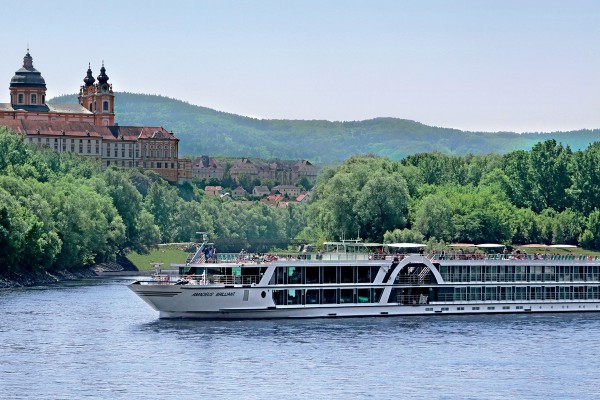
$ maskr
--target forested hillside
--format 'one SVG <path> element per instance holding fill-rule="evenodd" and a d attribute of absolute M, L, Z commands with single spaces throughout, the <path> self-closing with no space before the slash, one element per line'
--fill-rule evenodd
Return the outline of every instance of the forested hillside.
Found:
<path fill-rule="evenodd" d="M 338 163 L 351 156 L 359 154 L 373 154 L 399 160 L 408 155 L 435 150 L 450 155 L 499 153 L 503 154 L 515 150 L 527 150 L 540 141 L 555 139 L 576 150 L 584 148 L 593 141 L 600 139 L 600 130 L 586 130 L 558 133 L 534 133 L 528 134 L 468 132 L 452 129 L 433 127 L 409 120 L 390 118 L 380 118 L 363 121 L 341 122 L 293 120 L 260 120 L 217 111 L 161 96 L 126 93 L 116 93 L 115 110 L 117 122 L 122 125 L 139 125 L 162 126 L 174 132 L 180 140 L 180 155 L 200 155 L 292 159 L 307 159 L 315 163 L 331 164 Z M 76 95 L 65 95 L 50 100 L 56 103 L 77 103 Z"/>

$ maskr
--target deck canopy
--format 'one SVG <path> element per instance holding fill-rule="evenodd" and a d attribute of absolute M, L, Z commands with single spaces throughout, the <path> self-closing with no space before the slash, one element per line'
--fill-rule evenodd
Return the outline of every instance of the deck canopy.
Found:
<path fill-rule="evenodd" d="M 543 244 L 525 244 L 527 245 L 522 245 L 518 247 L 527 248 L 546 248 L 550 246 Z"/>
<path fill-rule="evenodd" d="M 550 245 L 547 247 L 552 248 L 562 248 L 567 249 L 572 248 L 576 248 L 578 247 L 574 245 L 562 244 L 556 244 L 554 245 Z"/>
<path fill-rule="evenodd" d="M 475 247 L 482 248 L 496 248 L 505 247 L 505 245 L 501 244 L 485 243 L 487 244 L 480 244 Z"/>
<path fill-rule="evenodd" d="M 476 247 L 476 245 L 471 243 L 453 243 L 448 245 L 450 247 Z"/>
<path fill-rule="evenodd" d="M 400 248 L 419 248 L 426 247 L 426 245 L 425 244 L 409 243 L 393 243 L 389 244 L 387 244 L 385 245 L 389 247 Z"/>

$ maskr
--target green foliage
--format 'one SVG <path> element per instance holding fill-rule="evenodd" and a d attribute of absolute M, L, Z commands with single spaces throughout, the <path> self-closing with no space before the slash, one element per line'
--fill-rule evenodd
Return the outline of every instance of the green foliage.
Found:
<path fill-rule="evenodd" d="M 411 229 L 406 228 L 402 229 L 395 229 L 391 231 L 387 231 L 384 235 L 384 243 L 423 243 L 425 236 L 421 232 Z"/>
<path fill-rule="evenodd" d="M 579 239 L 582 246 L 586 248 L 596 250 L 600 250 L 600 211 L 596 209 L 590 213 L 585 222 L 585 226 L 584 230 Z"/>
<path fill-rule="evenodd" d="M 320 225 L 320 229 L 331 239 L 340 238 L 357 232 L 360 236 L 373 240 L 381 240 L 385 231 L 404 226 L 407 221 L 410 196 L 407 183 L 402 173 L 402 168 L 399 163 L 371 156 L 365 157 L 353 157 L 349 159 L 337 169 L 326 171 L 315 186 L 312 206 L 315 221 Z"/>

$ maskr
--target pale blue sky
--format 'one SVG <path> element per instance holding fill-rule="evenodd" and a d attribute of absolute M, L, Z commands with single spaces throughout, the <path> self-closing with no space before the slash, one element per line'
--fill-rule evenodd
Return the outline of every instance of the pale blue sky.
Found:
<path fill-rule="evenodd" d="M 600 127 L 600 0 L 531 1 L 427 1 L 125 1 L 100 0 L 96 2 L 31 0 L 3 2 L 1 6 L 3 42 L 1 49 L 0 80 L 5 80 L 4 90 L 0 90 L 0 102 L 8 102 L 8 83 L 20 65 L 28 43 L 34 64 L 46 80 L 49 96 L 77 92 L 90 61 L 96 77 L 103 59 L 115 90 L 165 95 L 222 111 L 263 118 L 359 120 L 377 117 L 399 117 L 431 125 L 473 130 L 550 131 Z"/>

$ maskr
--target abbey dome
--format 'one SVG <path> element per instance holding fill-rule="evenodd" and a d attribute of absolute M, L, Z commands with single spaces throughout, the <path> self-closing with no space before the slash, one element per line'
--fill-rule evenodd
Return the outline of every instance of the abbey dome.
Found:
<path fill-rule="evenodd" d="M 10 82 L 10 88 L 29 87 L 46 88 L 46 83 L 40 72 L 36 70 L 33 66 L 33 60 L 28 51 L 24 58 L 23 67 L 16 71 Z"/>

